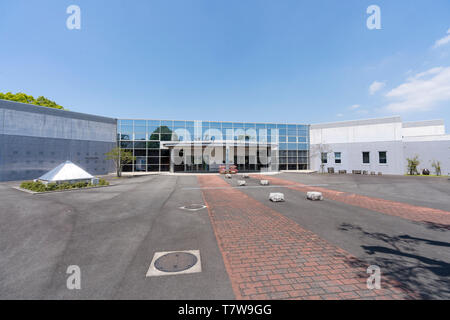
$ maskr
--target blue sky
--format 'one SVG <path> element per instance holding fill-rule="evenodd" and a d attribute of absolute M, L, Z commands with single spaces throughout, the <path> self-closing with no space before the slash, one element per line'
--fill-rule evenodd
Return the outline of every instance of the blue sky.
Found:
<path fill-rule="evenodd" d="M 407 121 L 442 118 L 450 128 L 450 4 L 449 0 L 415 1 L 348 0 L 344 1 L 256 0 L 189 0 L 104 1 L 72 0 L 39 1 L 2 0 L 0 7 L 0 91 L 24 92 L 35 96 L 44 95 L 71 110 L 120 118 L 147 118 L 312 123 L 401 115 Z M 366 26 L 367 6 L 377 4 L 381 10 L 381 30 L 369 30 Z M 67 7 L 76 3 L 81 9 L 81 30 L 66 29 Z"/>

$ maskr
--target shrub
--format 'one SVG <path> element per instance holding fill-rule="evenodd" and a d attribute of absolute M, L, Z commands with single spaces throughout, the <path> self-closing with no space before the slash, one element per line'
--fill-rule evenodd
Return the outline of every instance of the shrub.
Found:
<path fill-rule="evenodd" d="M 99 184 L 97 185 L 101 186 L 105 186 L 109 185 L 109 182 L 104 179 L 99 179 Z"/>
<path fill-rule="evenodd" d="M 441 165 L 440 161 L 433 161 L 432 164 L 433 169 L 434 167 L 435 173 L 438 176 L 442 175 L 441 174 Z"/>
<path fill-rule="evenodd" d="M 58 190 L 58 185 L 55 183 L 49 183 L 47 186 L 47 191 L 53 191 Z"/>
<path fill-rule="evenodd" d="M 420 162 L 417 155 L 415 157 L 411 158 L 407 158 L 408 165 L 407 163 L 408 174 L 411 175 L 419 174 L 417 168 L 420 163 Z"/>
<path fill-rule="evenodd" d="M 21 188 L 22 188 L 37 192 L 42 192 L 46 191 L 46 187 L 43 183 L 39 181 L 35 182 L 31 181 L 27 181 L 29 182 L 24 182 L 21 184 Z"/>
<path fill-rule="evenodd" d="M 96 187 L 92 183 L 84 182 L 69 183 L 67 182 L 59 184 L 54 183 L 50 183 L 47 185 L 39 181 L 33 182 L 35 181 L 26 181 L 21 183 L 20 187 L 24 189 L 30 190 L 36 192 L 44 192 L 62 190 L 77 189 L 91 187 Z M 110 184 L 104 179 L 99 179 L 99 186 L 106 186 Z"/>

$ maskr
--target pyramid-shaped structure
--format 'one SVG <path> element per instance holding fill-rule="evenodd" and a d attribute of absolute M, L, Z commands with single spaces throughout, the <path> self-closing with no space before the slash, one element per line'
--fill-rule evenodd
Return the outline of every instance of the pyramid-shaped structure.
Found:
<path fill-rule="evenodd" d="M 40 177 L 38 180 L 49 183 L 50 182 L 58 183 L 59 182 L 66 182 L 89 181 L 95 178 L 93 176 L 81 168 L 70 161 L 66 161 L 50 171 Z"/>

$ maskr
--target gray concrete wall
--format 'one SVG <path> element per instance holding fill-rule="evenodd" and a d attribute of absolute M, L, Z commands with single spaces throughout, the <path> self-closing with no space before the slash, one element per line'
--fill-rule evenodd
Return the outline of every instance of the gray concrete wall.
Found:
<path fill-rule="evenodd" d="M 114 170 L 112 161 L 105 161 L 104 154 L 112 149 L 116 143 L 116 120 L 114 119 L 30 105 L 0 100 L 0 181 L 23 180 L 34 179 L 63 162 L 69 160 L 79 165 L 93 175 L 106 174 Z"/>
<path fill-rule="evenodd" d="M 320 163 L 321 165 L 320 153 L 321 149 L 328 152 L 328 162 L 325 166 L 325 173 L 328 167 L 333 167 L 336 173 L 339 170 L 347 170 L 347 173 L 351 173 L 353 170 L 370 171 L 381 172 L 384 174 L 398 174 L 404 171 L 403 166 L 403 150 L 401 141 L 387 141 L 383 142 L 355 143 L 344 143 L 317 145 L 311 145 L 311 170 L 320 171 Z M 381 151 L 387 151 L 387 164 L 380 164 L 378 152 Z M 370 152 L 370 164 L 363 164 L 362 157 L 362 151 L 366 151 Z M 335 164 L 334 152 L 341 152 L 341 164 Z"/>
<path fill-rule="evenodd" d="M 418 154 L 420 160 L 419 169 L 421 173 L 424 168 L 430 170 L 431 174 L 435 173 L 431 165 L 434 160 L 437 160 L 441 162 L 441 173 L 444 175 L 450 175 L 450 140 L 445 140 L 441 141 L 424 141 L 408 142 L 404 142 L 404 173 L 406 173 L 407 163 L 406 158 L 411 158 Z"/>

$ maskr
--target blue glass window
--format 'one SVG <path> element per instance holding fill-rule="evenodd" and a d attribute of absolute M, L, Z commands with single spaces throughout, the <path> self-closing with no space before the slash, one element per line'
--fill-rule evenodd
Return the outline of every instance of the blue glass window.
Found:
<path fill-rule="evenodd" d="M 161 121 L 159 120 L 148 120 L 147 123 L 148 126 L 152 126 L 159 127 L 161 125 Z"/>
<path fill-rule="evenodd" d="M 177 120 L 173 122 L 173 126 L 176 127 L 183 127 L 183 129 L 186 125 L 186 121 L 177 121 Z"/>
<path fill-rule="evenodd" d="M 135 133 L 134 136 L 134 140 L 146 140 L 146 133 Z"/>
<path fill-rule="evenodd" d="M 172 129 L 173 125 L 173 121 L 169 120 L 162 120 L 161 122 L 161 126 L 165 126 L 171 129 Z"/>

